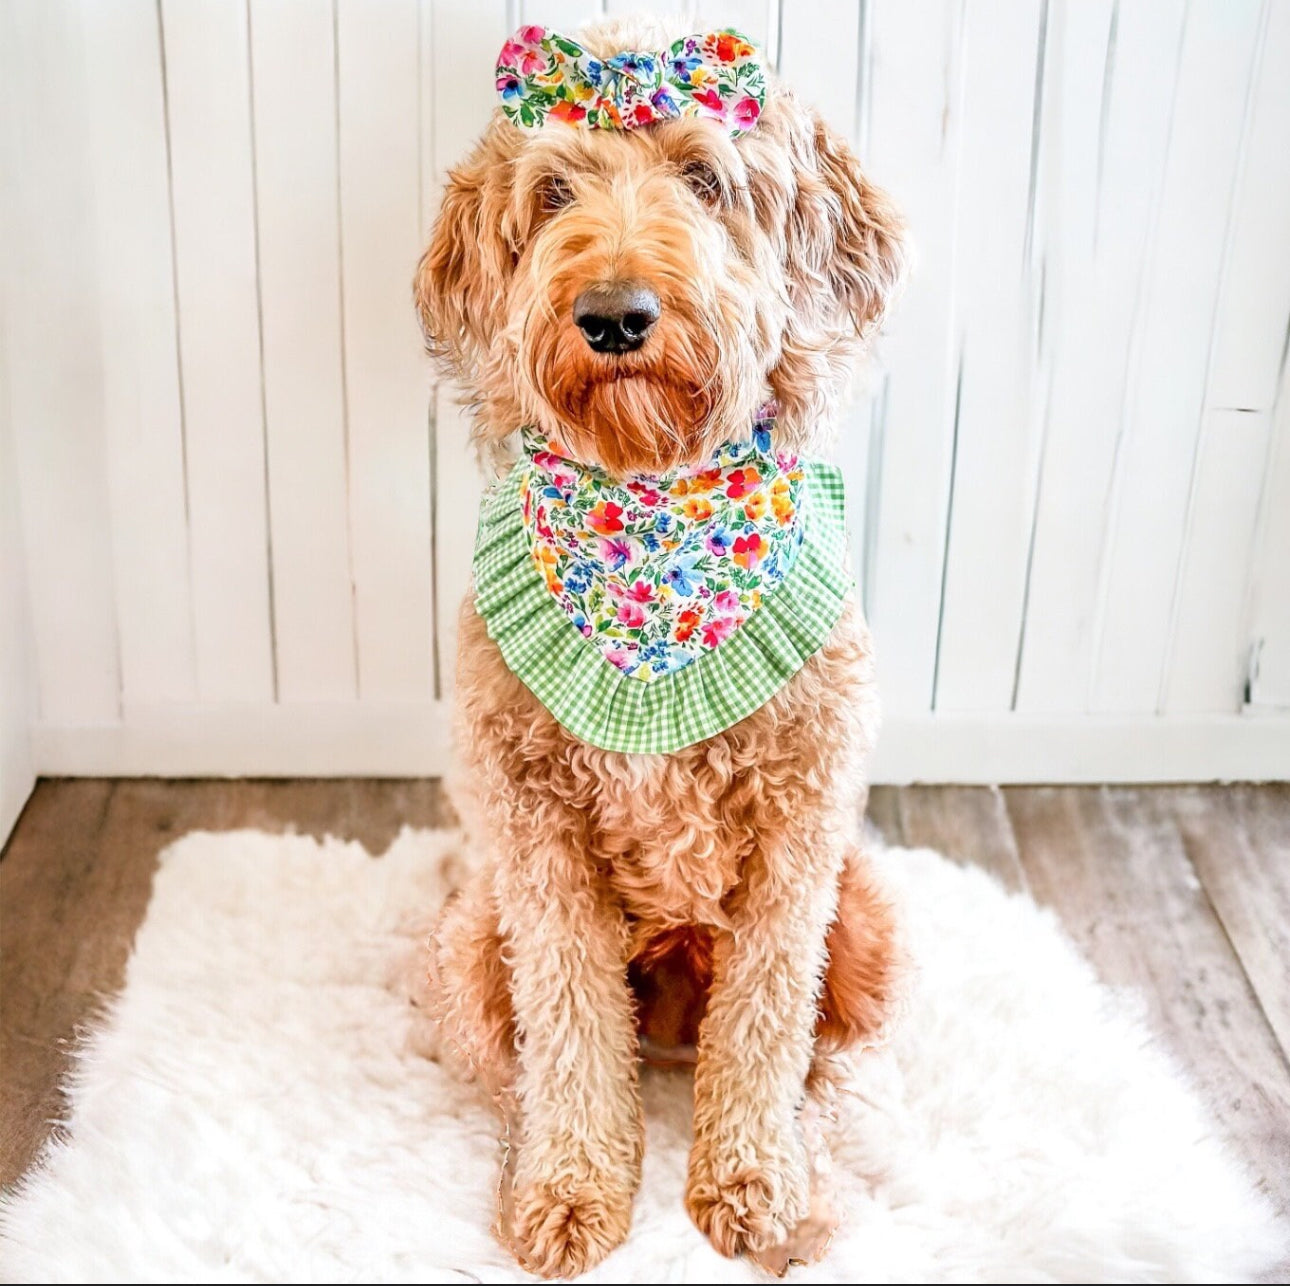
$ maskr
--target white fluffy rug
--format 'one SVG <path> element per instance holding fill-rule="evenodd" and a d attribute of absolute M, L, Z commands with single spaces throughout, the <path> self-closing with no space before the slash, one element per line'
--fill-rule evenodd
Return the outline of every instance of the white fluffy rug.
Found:
<path fill-rule="evenodd" d="M 450 835 L 406 832 L 380 860 L 355 845 L 249 832 L 189 835 L 166 852 L 121 998 L 81 1053 L 66 1138 L 4 1209 L 0 1264 L 11 1281 L 508 1281 L 522 1277 L 489 1234 L 499 1156 L 494 1118 L 474 1093 L 415 1052 L 425 1034 L 403 988 L 419 934 L 453 870 Z M 794 1274 L 798 1280 L 863 1282 L 940 1281 L 1245 1280 L 1281 1253 L 1267 1211 L 1212 1138 L 1206 1116 L 1120 998 L 1098 984 L 1047 913 L 929 851 L 890 850 L 879 859 L 903 910 L 918 969 L 906 1019 L 888 1050 L 861 1058 L 836 1147 L 846 1221 L 823 1264 Z M 630 1240 L 590 1277 L 591 1281 L 756 1281 L 751 1267 L 717 1257 L 682 1212 L 689 1081 L 683 1073 L 647 1074 L 648 1158 Z"/>

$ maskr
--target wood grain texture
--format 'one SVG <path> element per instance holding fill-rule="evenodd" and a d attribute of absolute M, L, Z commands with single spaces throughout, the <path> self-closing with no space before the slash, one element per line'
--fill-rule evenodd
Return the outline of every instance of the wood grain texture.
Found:
<path fill-rule="evenodd" d="M 1004 796 L 998 787 L 966 786 L 912 786 L 891 792 L 899 820 L 899 843 L 911 847 L 927 847 L 937 850 L 960 864 L 982 866 L 1010 891 L 1023 890 L 1026 883 Z"/>
<path fill-rule="evenodd" d="M 1093 679 L 1100 590 L 1105 565 L 1101 524 L 1114 495 L 1114 481 L 1125 425 L 1127 391 L 1166 154 L 1180 41 L 1186 8 L 1182 0 L 1145 0 L 1135 4 L 1062 6 L 1060 22 L 1078 60 L 1063 63 L 1051 78 L 1050 125 L 1041 135 L 1037 229 L 1045 265 L 1044 358 L 1048 381 L 1039 494 L 1032 533 L 1024 636 L 1013 702 L 1018 711 L 1084 711 Z M 1101 60 L 1091 60 L 1088 45 L 1101 35 Z"/>
<path fill-rule="evenodd" d="M 165 0 L 161 8 L 166 76 L 166 107 L 171 159 L 171 200 L 188 479 L 188 518 L 198 692 L 204 700 L 269 703 L 276 699 L 261 357 L 261 334 L 247 7 L 214 0 Z"/>
<path fill-rule="evenodd" d="M 1176 569 L 1182 554 L 1204 398 L 1211 328 L 1218 301 L 1226 241 L 1262 12 L 1261 0 L 1243 0 L 1218 6 L 1194 5 L 1187 8 L 1157 222 L 1152 238 L 1121 450 L 1109 525 L 1098 657 L 1092 708 L 1101 711 L 1150 713 L 1157 710 L 1172 621 Z"/>
<path fill-rule="evenodd" d="M 964 77 L 956 233 L 962 252 L 956 255 L 951 286 L 957 347 L 952 479 L 932 704 L 936 710 L 973 711 L 1010 708 L 1022 621 L 1026 563 L 1039 455 L 1035 351 L 1041 274 L 1033 256 L 1033 171 L 1038 97 L 1047 51 L 1046 6 L 1034 0 L 964 5 Z"/>
<path fill-rule="evenodd" d="M 265 3 L 254 0 L 250 8 L 252 114 L 263 348 L 262 355 L 279 696 L 285 701 L 342 700 L 357 696 L 358 667 L 354 614 L 354 575 L 350 515 L 350 447 L 346 398 L 342 301 L 335 15 L 330 5 L 305 0 Z"/>
<path fill-rule="evenodd" d="M 115 929 L 122 958 L 117 967 L 96 980 L 89 994 L 73 992 L 70 981 L 83 940 L 74 929 L 88 930 L 92 938 L 107 910 L 86 907 L 83 890 L 99 856 L 100 835 L 114 785 L 98 779 L 37 788 L 0 863 L 0 996 L 0 1064 L 3 1068 L 4 1091 L 0 1098 L 0 1182 L 10 1183 L 23 1173 L 62 1111 L 61 1082 L 76 1029 L 93 1013 L 99 990 L 109 994 L 116 989 L 137 921 Z"/>
<path fill-rule="evenodd" d="M 159 6 L 146 8 L 129 0 L 83 5 L 91 164 L 96 204 L 96 262 L 103 379 L 102 398 L 123 701 L 193 700 L 196 690 L 189 542 L 186 443 L 181 405 L 169 174 L 171 158 L 164 103 L 165 83 Z"/>
<path fill-rule="evenodd" d="M 86 52 L 79 8 L 65 0 L 37 3 L 0 4 L 0 164 L 7 178 L 0 186 L 0 273 L 0 328 L 6 348 L 5 395 L 12 432 L 41 717 L 48 723 L 111 722 L 120 718 L 120 656 L 110 532 L 111 515 L 103 425 L 103 382 L 97 312 L 86 304 L 87 283 L 95 283 L 96 232 L 87 129 Z"/>
<path fill-rule="evenodd" d="M 1232 575 L 1233 568 L 1252 566 L 1255 555 L 1259 516 L 1272 428 L 1272 412 L 1213 408 L 1204 414 L 1190 497 L 1186 540 L 1179 565 L 1168 664 L 1162 686 L 1160 708 L 1169 712 L 1208 710 L 1238 712 L 1244 701 L 1244 686 L 1248 671 L 1249 623 L 1243 610 L 1249 593 L 1244 578 Z"/>
<path fill-rule="evenodd" d="M 1027 881 L 1037 900 L 1056 909 L 1069 933 L 1107 984 L 1134 988 L 1145 999 L 1148 1020 L 1182 1064 L 1251 1173 L 1283 1213 L 1290 1212 L 1290 1066 L 1193 865 L 1177 821 L 1178 793 L 1175 789 L 1095 788 L 1010 788 L 1004 791 Z M 1222 790 L 1204 793 L 1205 808 L 1222 809 Z"/>
<path fill-rule="evenodd" d="M 1258 786 L 1239 785 L 1213 792 L 1180 791 L 1177 815 L 1179 832 L 1187 854 L 1256 993 L 1265 1016 L 1284 1050 L 1290 1051 L 1290 784 Z"/>
<path fill-rule="evenodd" d="M 13 442 L 6 400 L 0 398 L 0 713 L 0 813 L 0 838 L 8 835 L 35 783 L 35 774 L 29 731 L 34 705 L 33 667 L 30 652 L 31 625 L 26 570 L 21 551 L 21 531 L 17 503 L 17 488 L 13 459 Z M 5 362 L 0 350 L 0 385 L 5 384 Z"/>
<path fill-rule="evenodd" d="M 412 268 L 421 253 L 418 102 L 422 87 L 415 0 L 377 6 L 343 0 L 337 12 L 339 163 L 346 388 L 349 435 L 349 505 L 353 563 L 359 696 L 381 700 L 424 700 L 432 695 L 434 633 L 431 600 L 430 479 L 427 415 L 431 392 L 416 315 L 409 303 Z"/>
<path fill-rule="evenodd" d="M 1290 505 L 1282 498 L 1290 494 L 1290 362 L 1283 370 L 1261 506 L 1259 548 L 1254 567 L 1250 597 L 1250 626 L 1251 652 L 1249 705 L 1263 711 L 1290 711 L 1290 561 L 1284 554 L 1290 547 Z"/>
<path fill-rule="evenodd" d="M 1290 5 L 1269 2 L 1258 54 L 1259 65 L 1250 107 L 1241 173 L 1236 190 L 1223 284 L 1215 322 L 1206 401 L 1210 407 L 1267 409 L 1276 398 L 1278 379 L 1284 365 L 1284 335 L 1290 308 L 1290 238 L 1283 234 L 1290 222 L 1290 167 L 1284 163 L 1290 143 L 1290 22 Z M 1264 240 L 1262 230 L 1274 228 L 1279 232 Z"/>
<path fill-rule="evenodd" d="M 882 457 L 873 461 L 873 474 L 879 481 L 875 503 L 866 506 L 866 522 L 872 538 L 865 568 L 865 604 L 880 648 L 884 699 L 892 711 L 931 709 L 952 465 L 958 347 L 950 291 L 959 252 L 955 223 L 962 179 L 963 55 L 963 6 L 950 0 L 924 6 L 869 5 L 872 75 L 866 88 L 869 139 L 861 158 L 874 179 L 890 191 L 915 233 L 918 267 L 879 347 L 887 378 L 883 404 L 885 422 L 900 429 L 888 437 L 875 425 Z"/>

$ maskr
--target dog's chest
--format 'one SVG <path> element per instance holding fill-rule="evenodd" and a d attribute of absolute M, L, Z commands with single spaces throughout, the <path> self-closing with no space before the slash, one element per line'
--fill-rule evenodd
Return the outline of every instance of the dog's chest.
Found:
<path fill-rule="evenodd" d="M 755 839 L 743 774 L 730 765 L 686 763 L 686 755 L 662 760 L 636 762 L 645 765 L 601 792 L 597 814 L 596 848 L 613 884 L 631 915 L 666 925 L 725 923 L 722 901 L 739 882 Z"/>

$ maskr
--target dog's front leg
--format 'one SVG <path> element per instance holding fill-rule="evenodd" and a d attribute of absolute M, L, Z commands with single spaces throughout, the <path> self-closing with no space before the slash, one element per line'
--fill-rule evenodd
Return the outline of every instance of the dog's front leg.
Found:
<path fill-rule="evenodd" d="M 717 939 L 711 997 L 701 1031 L 695 1085 L 694 1139 L 685 1202 L 693 1220 L 723 1255 L 748 1253 L 760 1258 L 785 1242 L 810 1211 L 810 1161 L 799 1118 L 811 1057 L 827 931 L 836 906 L 836 868 L 831 837 L 802 835 L 762 841 L 730 928 Z"/>
<path fill-rule="evenodd" d="M 627 927 L 620 906 L 583 854 L 563 847 L 547 835 L 517 852 L 499 871 L 496 899 L 509 962 L 520 1066 L 516 1083 L 519 1132 L 504 1232 L 524 1267 L 546 1276 L 573 1276 L 593 1266 L 621 1242 L 629 1228 L 632 1200 L 639 1181 L 643 1137 L 633 1011 L 626 976 Z"/>

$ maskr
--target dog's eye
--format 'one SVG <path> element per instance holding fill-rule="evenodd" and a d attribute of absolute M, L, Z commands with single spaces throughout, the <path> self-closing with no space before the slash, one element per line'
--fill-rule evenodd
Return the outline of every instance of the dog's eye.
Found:
<path fill-rule="evenodd" d="M 715 169 L 705 161 L 693 160 L 686 163 L 682 168 L 682 178 L 697 198 L 704 204 L 710 207 L 716 206 L 721 200 L 723 192 L 721 181 Z"/>
<path fill-rule="evenodd" d="M 554 214 L 572 203 L 574 196 L 571 184 L 566 178 L 558 175 L 550 175 L 543 181 L 539 195 L 540 207 L 544 213 Z"/>

